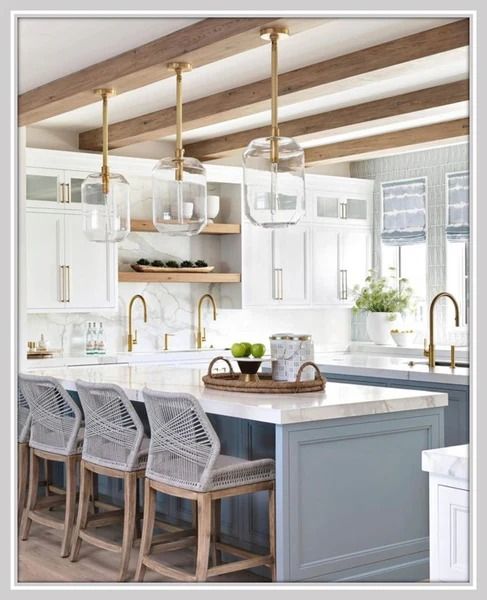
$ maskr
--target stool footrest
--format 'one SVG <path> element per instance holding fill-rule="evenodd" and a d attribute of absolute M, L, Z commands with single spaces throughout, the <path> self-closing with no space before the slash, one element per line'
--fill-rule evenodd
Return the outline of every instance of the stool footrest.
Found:
<path fill-rule="evenodd" d="M 91 533 L 89 533 L 85 530 L 81 530 L 79 533 L 79 537 L 84 541 L 93 545 L 101 548 L 107 550 L 117 553 L 121 553 L 122 549 L 122 545 L 111 542 Z"/>
<path fill-rule="evenodd" d="M 90 516 L 89 516 L 87 524 L 87 528 L 93 528 L 102 527 L 117 521 L 120 521 L 124 516 L 124 509 L 118 509 L 116 510 L 109 511 Z"/>
<path fill-rule="evenodd" d="M 273 559 L 272 555 L 265 555 L 263 556 L 254 554 L 252 558 L 248 558 L 230 563 L 225 563 L 208 569 L 207 576 L 212 577 L 236 571 L 239 571 L 248 569 L 263 565 L 269 565 L 273 564 Z M 231 553 L 228 549 L 227 552 Z"/>
<path fill-rule="evenodd" d="M 155 571 L 161 575 L 169 577 L 178 581 L 183 581 L 196 582 L 196 576 L 180 568 L 175 567 L 162 563 L 147 556 L 143 557 L 143 564 L 148 568 Z"/>
<path fill-rule="evenodd" d="M 38 512 L 35 510 L 30 510 L 28 513 L 28 517 L 33 521 L 42 525 L 56 529 L 63 530 L 64 528 L 64 521 L 53 517 L 44 513 Z"/>
<path fill-rule="evenodd" d="M 66 495 L 57 494 L 43 497 L 36 500 L 35 510 L 40 510 L 57 506 L 64 505 L 66 501 Z"/>

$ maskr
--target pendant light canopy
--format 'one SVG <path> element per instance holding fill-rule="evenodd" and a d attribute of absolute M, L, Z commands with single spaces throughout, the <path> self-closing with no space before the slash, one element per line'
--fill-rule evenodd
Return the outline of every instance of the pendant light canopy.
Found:
<path fill-rule="evenodd" d="M 88 175 L 81 185 L 81 196 L 83 220 L 83 229 L 85 234 L 91 241 L 100 242 L 120 242 L 130 233 L 130 191 L 129 184 L 121 174 L 110 173 L 108 165 L 108 97 L 115 93 L 113 89 L 95 89 L 95 93 L 101 96 L 103 107 L 103 162 L 101 172 Z"/>
<path fill-rule="evenodd" d="M 260 31 L 262 39 L 271 40 L 272 96 L 272 125 L 270 137 L 253 139 L 243 153 L 243 189 L 245 213 L 253 224 L 267 228 L 278 228 L 296 224 L 305 213 L 304 149 L 292 138 L 280 137 L 278 122 L 278 39 L 289 34 L 287 28 L 267 28 Z"/>
<path fill-rule="evenodd" d="M 207 198 L 206 173 L 202 164 L 195 158 L 184 157 L 184 151 L 182 143 L 182 72 L 191 70 L 191 65 L 187 63 L 168 63 L 167 68 L 176 73 L 176 149 L 175 156 L 161 159 L 153 169 L 153 224 L 159 232 L 171 235 L 181 235 L 190 236 L 199 234 L 207 222 Z"/>

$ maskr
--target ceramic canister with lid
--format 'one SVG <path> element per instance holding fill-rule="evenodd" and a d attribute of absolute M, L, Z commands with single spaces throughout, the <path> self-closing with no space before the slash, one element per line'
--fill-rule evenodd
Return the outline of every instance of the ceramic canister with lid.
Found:
<path fill-rule="evenodd" d="M 304 362 L 310 361 L 314 361 L 314 348 L 311 335 L 302 334 L 283 333 L 270 335 L 270 342 L 272 369 L 272 379 L 278 381 L 295 381 L 300 367 Z M 301 381 L 308 381 L 313 380 L 315 376 L 315 370 L 311 367 L 306 367 L 301 376 Z"/>

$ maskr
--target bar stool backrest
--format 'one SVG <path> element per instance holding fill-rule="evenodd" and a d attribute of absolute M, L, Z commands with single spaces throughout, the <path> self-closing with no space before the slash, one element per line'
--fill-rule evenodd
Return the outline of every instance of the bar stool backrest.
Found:
<path fill-rule="evenodd" d="M 85 417 L 85 430 L 82 457 L 86 460 L 102 466 L 123 470 L 134 470 L 138 464 L 138 457 L 144 435 L 144 430 L 142 422 L 124 391 L 116 384 L 90 383 L 78 380 L 76 384 Z"/>
<path fill-rule="evenodd" d="M 207 490 L 213 466 L 220 453 L 220 441 L 209 420 L 196 398 L 189 394 L 161 392 L 144 388 L 143 395 L 151 429 L 151 439 L 146 474 L 149 478 L 178 487 L 200 491 Z"/>
<path fill-rule="evenodd" d="M 17 421 L 18 429 L 18 443 L 28 443 L 30 438 L 31 422 L 31 418 L 29 406 L 27 401 L 19 386 L 18 389 Z"/>
<path fill-rule="evenodd" d="M 50 452 L 68 455 L 77 453 L 79 431 L 82 423 L 82 414 L 80 409 L 73 399 L 64 388 L 56 379 L 46 376 L 19 374 L 19 387 L 29 406 L 32 420 L 31 425 L 30 444 L 35 447 Z"/>

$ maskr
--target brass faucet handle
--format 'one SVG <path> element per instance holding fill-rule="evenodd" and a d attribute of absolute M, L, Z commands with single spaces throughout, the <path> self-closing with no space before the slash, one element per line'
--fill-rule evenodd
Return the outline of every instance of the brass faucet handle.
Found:
<path fill-rule="evenodd" d="M 201 341 L 206 341 L 206 328 L 204 327 L 203 326 L 202 331 Z"/>
<path fill-rule="evenodd" d="M 164 333 L 164 351 L 170 350 L 169 349 L 169 337 L 172 337 L 176 334 L 168 333 Z"/>
<path fill-rule="evenodd" d="M 430 352 L 430 348 L 428 345 L 427 340 L 428 339 L 424 338 L 424 348 L 423 353 L 425 357 L 429 357 Z"/>
<path fill-rule="evenodd" d="M 137 344 L 137 329 L 135 329 L 134 334 L 132 338 L 132 344 L 135 345 Z"/>
<path fill-rule="evenodd" d="M 451 369 L 455 369 L 455 346 L 453 345 L 451 345 L 450 350 L 450 367 Z"/>

